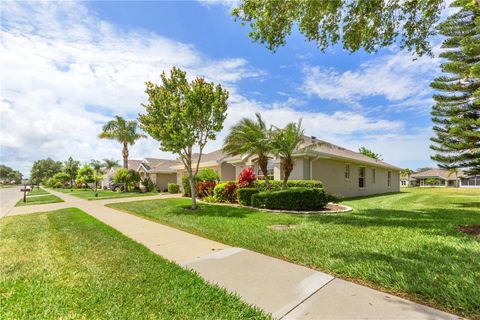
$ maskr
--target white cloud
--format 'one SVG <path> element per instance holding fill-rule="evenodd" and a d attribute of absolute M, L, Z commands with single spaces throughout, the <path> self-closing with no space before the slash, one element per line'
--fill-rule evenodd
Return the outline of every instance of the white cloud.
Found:
<path fill-rule="evenodd" d="M 318 66 L 308 66 L 304 68 L 305 79 L 301 90 L 310 95 L 317 96 L 324 99 L 356 104 L 364 98 L 376 96 L 381 96 L 390 101 L 397 102 L 414 97 L 431 95 L 431 90 L 425 90 L 431 81 L 432 74 L 438 73 L 438 59 L 424 57 L 414 60 L 409 52 L 399 52 L 372 59 L 361 65 L 357 70 L 340 72 L 335 69 Z"/>
<path fill-rule="evenodd" d="M 389 149 L 393 147 L 384 141 L 405 129 L 404 122 L 372 118 L 355 111 L 338 111 L 331 113 L 297 110 L 305 107 L 303 101 L 290 98 L 283 102 L 263 103 L 245 98 L 236 85 L 243 79 L 263 76 L 264 72 L 251 67 L 246 60 L 239 57 L 217 60 L 206 57 L 191 45 L 182 43 L 142 30 L 124 31 L 98 18 L 81 3 L 65 2 L 60 3 L 38 2 L 33 4 L 13 2 L 5 2 L 2 9 L 4 14 L 1 24 L 0 61 L 1 74 L 0 127 L 1 162 L 28 173 L 33 160 L 49 157 L 62 161 L 69 156 L 85 161 L 94 158 L 120 158 L 120 147 L 117 142 L 101 140 L 97 137 L 103 123 L 116 114 L 132 118 L 143 111 L 139 103 L 145 102 L 144 85 L 145 80 L 159 81 L 159 74 L 177 64 L 191 76 L 204 76 L 209 80 L 222 83 L 230 90 L 230 105 L 224 129 L 216 140 L 209 144 L 207 152 L 218 148 L 229 127 L 242 117 L 253 117 L 255 112 L 261 112 L 268 123 L 282 126 L 301 117 L 307 134 L 341 145 L 352 146 L 363 136 L 369 134 L 374 151 L 387 155 L 391 162 Z M 363 93 L 362 81 L 369 80 L 372 67 L 366 64 L 362 69 L 347 76 L 331 71 L 327 74 L 342 88 L 335 91 L 335 85 L 326 88 L 349 99 Z M 158 142 L 144 138 L 131 148 L 131 158 L 156 157 L 175 157 L 158 150 Z M 403 94 L 378 87 L 374 90 L 396 97 Z M 396 157 L 405 158 L 405 149 L 400 149 Z M 348 87 L 358 93 L 348 92 Z M 410 143 L 401 148 L 411 148 Z"/>

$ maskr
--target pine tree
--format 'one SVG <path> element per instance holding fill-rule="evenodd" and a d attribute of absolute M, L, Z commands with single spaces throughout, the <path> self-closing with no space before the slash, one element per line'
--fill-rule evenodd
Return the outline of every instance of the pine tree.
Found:
<path fill-rule="evenodd" d="M 433 96 L 435 103 L 432 109 L 432 119 L 436 136 L 430 139 L 435 143 L 430 147 L 437 152 L 432 158 L 440 167 L 448 169 L 465 168 L 468 174 L 480 174 L 480 4 L 475 0 L 456 0 L 451 6 L 461 8 L 444 22 L 439 25 L 439 32 L 448 38 L 442 43 L 442 48 L 447 49 L 439 55 L 446 60 L 441 67 L 444 75 L 437 77 L 430 86 L 440 92 Z"/>

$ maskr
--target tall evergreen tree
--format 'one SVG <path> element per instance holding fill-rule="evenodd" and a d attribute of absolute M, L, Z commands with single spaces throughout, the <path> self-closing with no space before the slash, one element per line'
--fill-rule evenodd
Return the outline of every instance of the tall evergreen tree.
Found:
<path fill-rule="evenodd" d="M 452 15 L 444 22 L 439 25 L 439 32 L 448 38 L 443 42 L 442 48 L 447 49 L 440 54 L 440 58 L 446 58 L 446 62 L 441 65 L 444 75 L 438 77 L 431 83 L 431 87 L 439 91 L 434 97 L 435 103 L 432 109 L 432 120 L 434 124 L 435 137 L 430 139 L 435 143 L 430 147 L 437 152 L 432 158 L 440 167 L 448 169 L 465 168 L 468 174 L 480 174 L 480 4 L 473 0 L 456 0 L 452 6 L 461 8 L 458 12 Z"/>

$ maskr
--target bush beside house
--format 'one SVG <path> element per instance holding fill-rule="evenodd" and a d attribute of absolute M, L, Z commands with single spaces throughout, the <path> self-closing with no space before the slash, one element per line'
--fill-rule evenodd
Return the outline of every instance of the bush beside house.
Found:
<path fill-rule="evenodd" d="M 178 184 L 174 183 L 168 183 L 167 188 L 168 192 L 172 194 L 174 194 L 179 193 L 180 189 L 180 186 Z"/>
<path fill-rule="evenodd" d="M 291 188 L 291 189 L 269 192 L 261 192 L 251 195 L 251 203 L 253 207 L 271 209 L 302 211 L 311 210 L 319 210 L 325 207 L 328 201 L 328 197 L 323 188 Z"/>

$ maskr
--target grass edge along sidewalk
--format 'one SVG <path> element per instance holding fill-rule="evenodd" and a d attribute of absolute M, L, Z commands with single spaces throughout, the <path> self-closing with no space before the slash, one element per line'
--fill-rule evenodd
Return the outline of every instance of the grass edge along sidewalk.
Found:
<path fill-rule="evenodd" d="M 478 238 L 462 233 L 458 229 L 459 225 L 479 224 L 480 218 L 478 190 L 444 190 L 418 188 L 399 193 L 348 200 L 342 203 L 354 208 L 354 212 L 338 214 L 301 216 L 290 214 L 272 214 L 250 209 L 201 204 L 199 211 L 188 211 L 189 199 L 169 199 L 113 204 L 107 206 L 143 217 L 232 246 L 245 248 L 322 271 L 443 310 L 474 319 L 480 319 L 480 287 L 475 284 L 480 282 L 480 242 Z M 271 225 L 281 225 L 292 226 L 284 230 L 272 230 Z"/>
<path fill-rule="evenodd" d="M 46 204 L 63 202 L 65 201 L 43 189 L 33 188 L 33 190 L 27 193 L 27 195 L 26 202 L 23 202 L 23 197 L 16 203 L 15 207 L 34 205 Z"/>
<path fill-rule="evenodd" d="M 267 319 L 269 316 L 243 302 L 237 297 L 216 286 L 209 284 L 193 273 L 163 258 L 75 207 L 50 212 L 8 217 L 0 219 L 0 287 L 1 319 L 87 318 L 130 318 L 173 318 L 180 319 L 191 318 L 234 318 Z"/>

